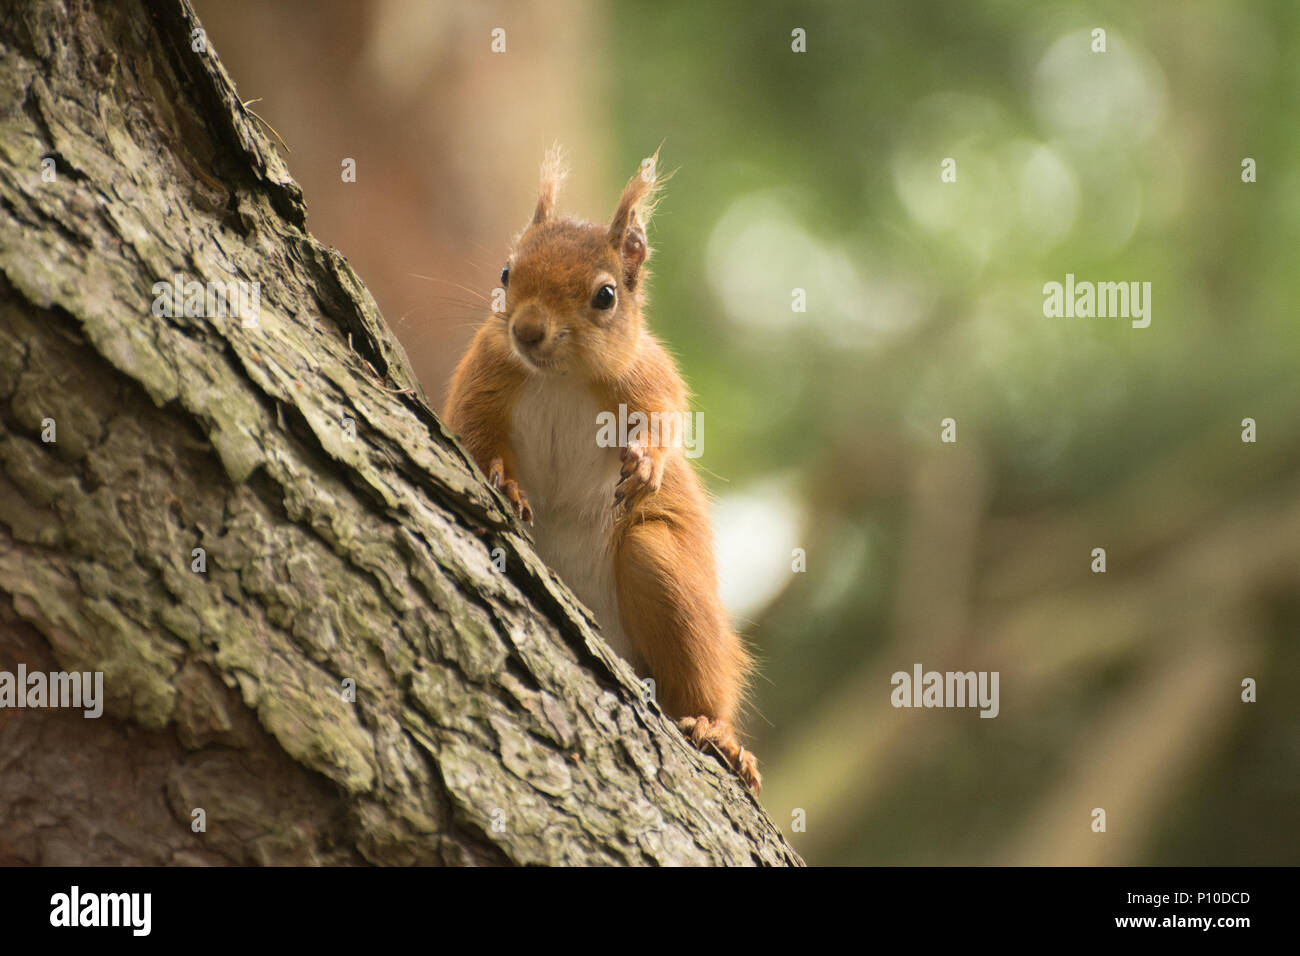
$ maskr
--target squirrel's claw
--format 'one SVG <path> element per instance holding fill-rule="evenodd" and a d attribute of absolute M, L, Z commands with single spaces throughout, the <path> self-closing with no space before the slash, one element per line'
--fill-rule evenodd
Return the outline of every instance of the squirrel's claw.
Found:
<path fill-rule="evenodd" d="M 643 444 L 631 444 L 621 449 L 620 456 L 623 463 L 620 469 L 620 479 L 615 488 L 614 502 L 616 509 L 622 503 L 628 510 L 647 495 L 658 491 L 662 483 L 663 463 L 650 454 Z"/>
<path fill-rule="evenodd" d="M 506 478 L 503 460 L 499 456 L 491 461 L 487 478 L 492 486 L 502 492 L 510 504 L 515 515 L 521 520 L 532 526 L 534 517 L 526 495 L 514 479 Z"/>
<path fill-rule="evenodd" d="M 737 773 L 749 788 L 756 794 L 761 790 L 761 775 L 758 770 L 756 758 L 740 744 L 730 724 L 724 720 L 713 720 L 705 715 L 678 719 L 678 727 L 697 748 L 703 750 L 711 743 L 723 757 L 730 768 Z"/>

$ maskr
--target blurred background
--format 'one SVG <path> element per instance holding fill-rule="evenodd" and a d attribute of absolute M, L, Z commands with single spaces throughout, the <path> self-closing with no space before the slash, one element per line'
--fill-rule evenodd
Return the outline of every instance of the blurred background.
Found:
<path fill-rule="evenodd" d="M 496 2 L 195 0 L 200 17 L 242 97 L 284 140 L 289 168 L 305 190 L 312 232 L 347 255 L 397 332 L 436 405 L 485 308 L 513 237 L 531 215 L 543 151 L 563 143 L 573 168 L 560 208 L 587 219 L 608 220 L 621 186 L 662 140 L 662 168 L 676 171 L 652 225 L 651 326 L 676 354 L 705 419 L 699 471 L 713 493 L 724 598 L 763 662 L 746 728 L 766 774 L 762 803 L 811 864 L 1300 864 L 1300 332 L 1297 328 L 1300 234 L 1300 6 L 1293 2 L 891 3 Z M 1000 672 L 1000 713 L 891 707 L 892 673 L 924 669 Z M 1045 318 L 1043 284 L 1080 280 L 1151 282 L 1151 327 L 1135 330 L 1125 318 Z M 941 182 L 941 160 L 956 159 L 957 182 Z M 942 419 L 956 420 L 957 442 L 940 442 Z M 1258 702 L 1242 702 L 1243 679 L 1258 681 Z M 1092 808 L 1106 809 L 1106 833 L 1092 832 Z M 356 183 L 341 181 L 343 159 L 356 159 Z M 1257 422 L 1258 441 L 1242 442 L 1243 418 Z M 1106 29 L 1106 53 L 1092 53 L 1094 28 Z M 1106 549 L 1106 573 L 1093 573 L 1093 548 Z M 1257 183 L 1241 181 L 1246 157 L 1257 163 Z M 791 51 L 794 29 L 806 30 L 806 53 Z M 506 52 L 492 52 L 493 29 L 504 28 Z M 792 310 L 794 289 L 806 290 L 806 312 Z"/>

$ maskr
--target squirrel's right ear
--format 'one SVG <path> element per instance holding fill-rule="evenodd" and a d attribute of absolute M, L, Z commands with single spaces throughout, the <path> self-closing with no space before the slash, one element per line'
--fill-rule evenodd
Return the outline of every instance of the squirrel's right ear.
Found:
<path fill-rule="evenodd" d="M 554 209 L 559 188 L 567 173 L 561 148 L 556 144 L 547 154 L 542 165 L 539 196 L 532 223 L 539 224 L 550 217 Z"/>
<path fill-rule="evenodd" d="M 642 161 L 641 168 L 625 187 L 608 231 L 609 242 L 618 253 L 623 265 L 623 279 L 629 289 L 635 289 L 640 277 L 641 269 L 649 254 L 645 228 L 653 211 L 656 193 L 660 183 L 657 170 L 658 149 L 655 154 Z"/>

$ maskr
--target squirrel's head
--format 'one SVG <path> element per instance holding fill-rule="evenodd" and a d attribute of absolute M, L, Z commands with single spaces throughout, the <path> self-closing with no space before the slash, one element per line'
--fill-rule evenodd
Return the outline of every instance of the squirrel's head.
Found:
<path fill-rule="evenodd" d="M 557 192 L 564 175 L 558 151 L 552 150 L 543 166 L 540 193 L 533 219 L 517 241 L 501 277 L 505 293 L 505 330 L 513 356 L 531 372 L 563 374 L 594 381 L 614 379 L 633 361 L 642 331 L 642 308 L 649 253 L 646 232 L 657 188 L 656 169 L 658 154 L 645 160 L 623 191 L 610 223 L 604 225 L 556 217 L 554 210 Z"/>

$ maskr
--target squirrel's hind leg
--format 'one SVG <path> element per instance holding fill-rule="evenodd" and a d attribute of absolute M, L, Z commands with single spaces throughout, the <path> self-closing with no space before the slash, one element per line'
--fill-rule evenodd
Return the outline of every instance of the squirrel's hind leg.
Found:
<path fill-rule="evenodd" d="M 704 716 L 682 718 L 678 722 L 678 726 L 691 742 L 701 749 L 711 743 L 723 755 L 730 768 L 736 772 L 756 795 L 761 789 L 761 776 L 757 768 L 756 758 L 740 744 L 730 724 L 724 720 L 713 720 Z"/>

